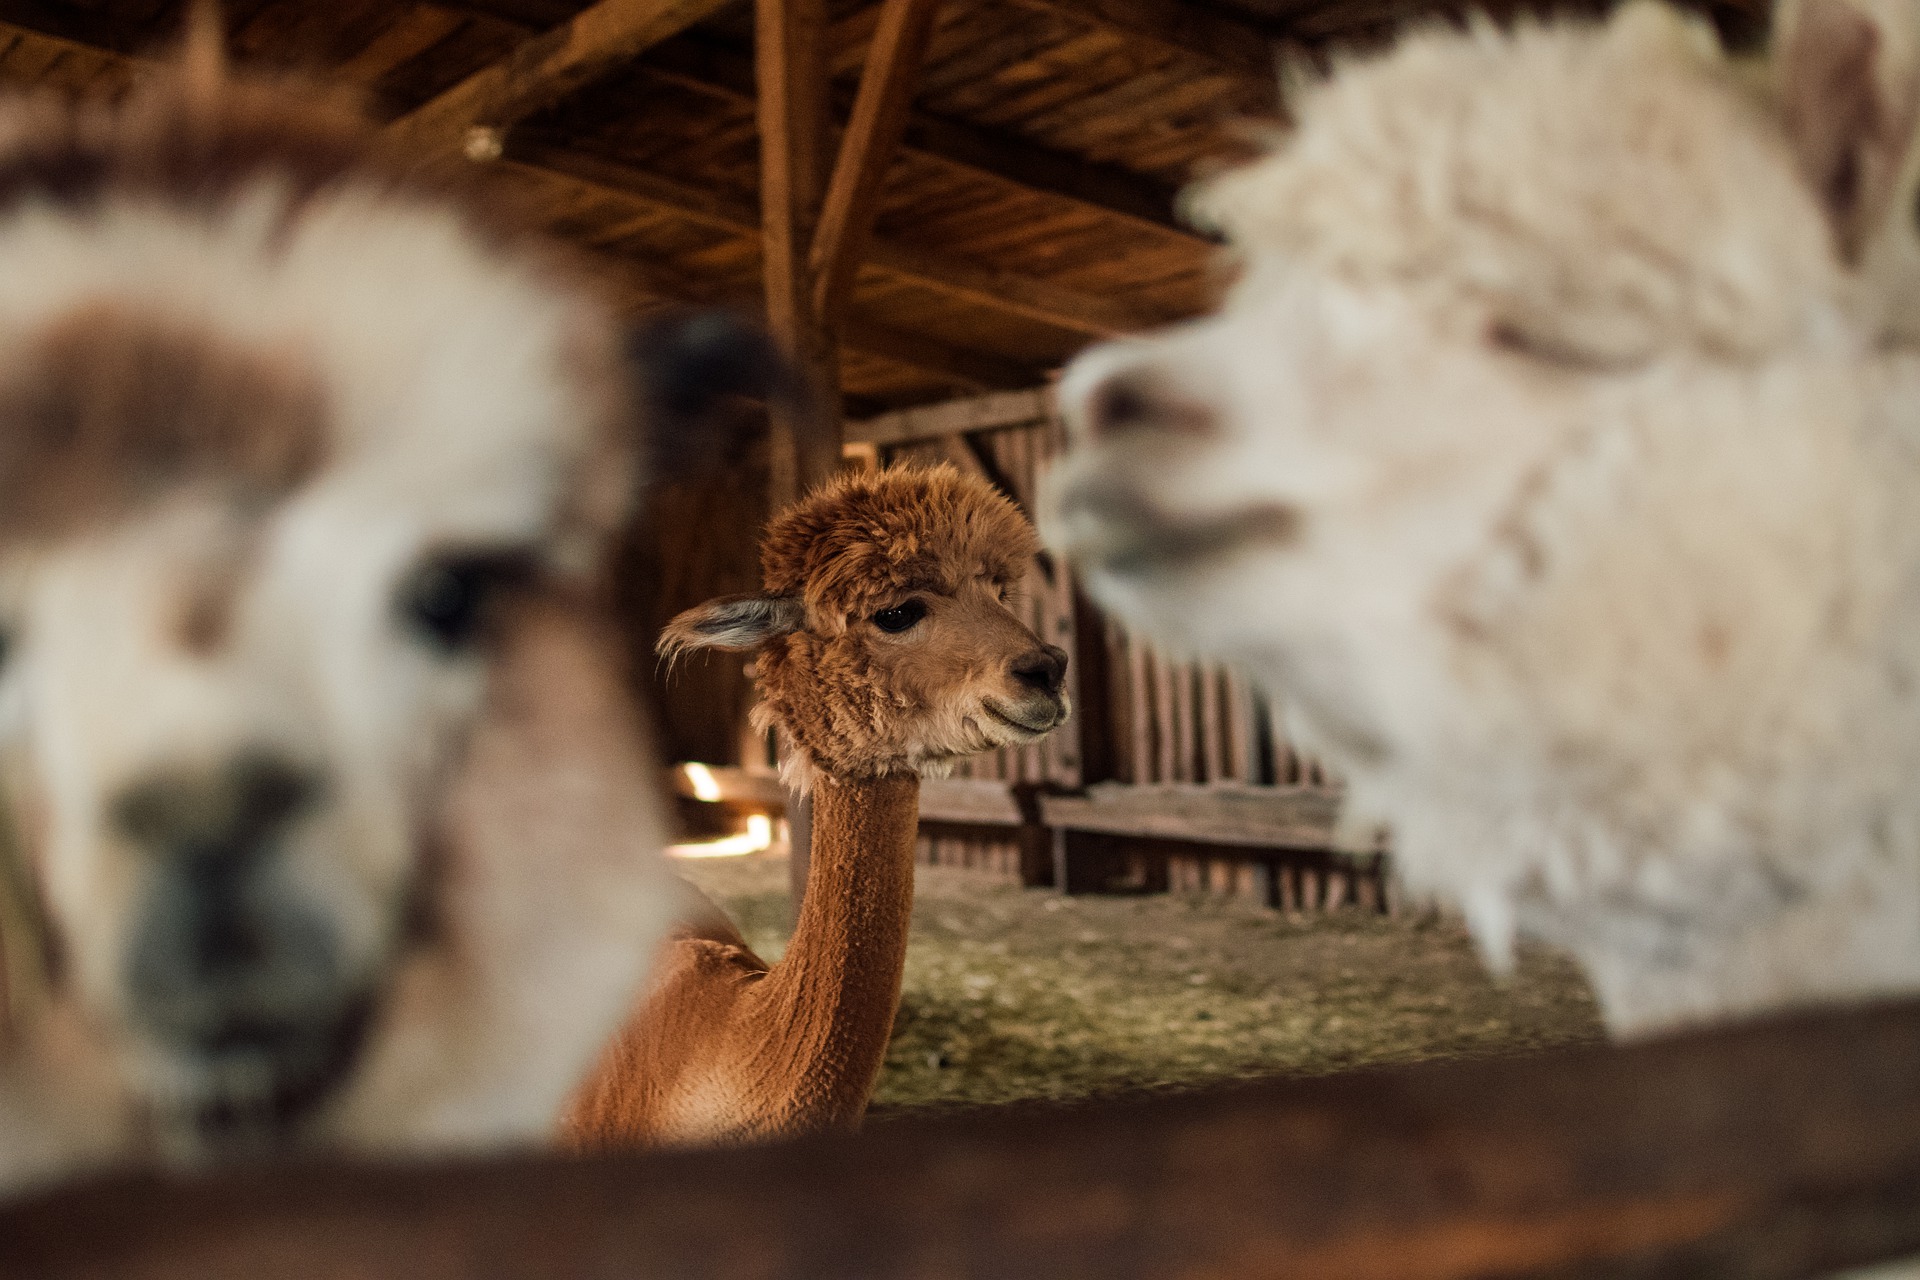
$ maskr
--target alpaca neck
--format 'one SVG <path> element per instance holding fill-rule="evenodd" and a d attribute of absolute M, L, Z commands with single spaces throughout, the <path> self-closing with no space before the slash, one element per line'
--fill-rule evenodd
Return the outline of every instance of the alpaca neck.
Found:
<path fill-rule="evenodd" d="M 832 1094 L 851 1110 L 845 1119 L 857 1120 L 883 1060 L 899 997 L 913 896 L 913 862 L 918 820 L 919 778 L 907 775 L 845 781 L 818 776 L 813 793 L 811 864 L 799 918 L 783 958 L 762 983 L 758 996 L 779 1011 L 783 1057 L 807 1078 L 806 1091 L 818 1097 Z"/>

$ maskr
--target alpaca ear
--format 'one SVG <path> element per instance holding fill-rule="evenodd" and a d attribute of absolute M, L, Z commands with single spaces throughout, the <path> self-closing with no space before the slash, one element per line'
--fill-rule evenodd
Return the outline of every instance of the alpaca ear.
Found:
<path fill-rule="evenodd" d="M 1911 200 L 1899 197 L 1910 185 L 1904 165 L 1920 114 L 1920 10 L 1909 0 L 1784 0 L 1775 17 L 1773 67 L 1784 126 L 1802 170 L 1829 217 L 1843 261 L 1858 267 L 1872 242 L 1890 229 L 1910 241 L 1917 234 Z"/>
<path fill-rule="evenodd" d="M 680 613 L 666 625 L 655 648 L 659 655 L 672 660 L 694 649 L 751 650 L 759 648 L 773 638 L 798 630 L 804 622 L 804 604 L 794 597 L 744 595 L 719 598 Z"/>
<path fill-rule="evenodd" d="M 648 442 L 645 473 L 651 483 L 671 483 L 708 474 L 738 453 L 762 426 L 743 401 L 773 402 L 792 399 L 798 383 L 767 332 L 728 310 L 689 310 L 651 319 L 629 335 L 628 353 L 639 384 Z"/>

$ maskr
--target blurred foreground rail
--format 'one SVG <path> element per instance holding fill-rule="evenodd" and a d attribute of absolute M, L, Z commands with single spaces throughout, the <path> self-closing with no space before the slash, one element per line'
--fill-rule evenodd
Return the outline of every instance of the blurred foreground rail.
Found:
<path fill-rule="evenodd" d="M 428 1164 L 255 1167 L 192 1180 L 123 1175 L 0 1207 L 0 1276 L 142 1280 L 465 1280 L 478 1277 L 946 1278 L 1325 1277 L 1427 1280 L 1469 1276 L 1794 1277 L 1920 1251 L 1920 1001 L 1782 1019 L 1633 1046 L 1295 1080 L 1061 1108 L 1029 1106 L 880 1124 L 862 1135 L 757 1148 L 580 1161 L 538 1156 Z"/>

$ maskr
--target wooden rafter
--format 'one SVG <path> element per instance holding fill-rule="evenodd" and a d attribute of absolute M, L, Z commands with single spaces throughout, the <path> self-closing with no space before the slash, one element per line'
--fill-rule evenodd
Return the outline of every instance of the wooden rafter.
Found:
<path fill-rule="evenodd" d="M 1274 54 L 1275 37 L 1253 24 L 1180 0 L 1011 0 L 1021 7 L 1062 14 L 1155 46 L 1201 59 L 1258 87 L 1270 99 L 1274 98 L 1277 82 Z"/>
<path fill-rule="evenodd" d="M 477 72 L 390 125 L 386 135 L 397 153 L 431 163 L 466 152 L 484 160 L 497 154 L 499 132 L 562 99 L 650 47 L 677 34 L 722 7 L 728 0 L 601 0 L 563 24 L 520 45 L 510 56 Z"/>
<path fill-rule="evenodd" d="M 1019 273 L 993 269 L 966 260 L 875 237 L 868 240 L 864 265 L 889 277 L 955 298 L 1094 337 L 1110 337 L 1147 328 L 1176 318 L 1169 313 L 1078 290 Z M 758 238 L 761 230 L 757 213 L 743 200 L 689 185 L 553 141 L 517 136 L 509 140 L 505 162 L 525 164 L 573 179 L 604 195 L 734 235 Z"/>
<path fill-rule="evenodd" d="M 906 129 L 903 151 L 946 168 L 1062 200 L 1159 234 L 1198 239 L 1174 214 L 1174 191 L 1150 178 L 1040 147 L 1011 136 L 913 111 Z M 654 49 L 645 72 L 734 105 L 751 104 L 755 95 L 752 61 L 703 42 L 679 40 Z M 125 56 L 138 54 L 116 31 L 68 5 L 55 6 L 44 0 L 21 0 L 25 7 L 6 5 L 7 21 L 15 32 L 66 41 L 77 48 Z M 425 141 L 459 155 L 469 143 L 472 128 L 498 126 L 499 108 L 463 119 L 448 97 L 470 83 L 471 78 L 433 101 L 448 101 L 437 137 Z M 445 7 L 537 30 L 535 10 L 561 7 L 489 0 L 446 0 Z M 606 71 L 611 62 L 593 66 L 563 89 L 557 79 L 541 92 L 560 95 Z M 541 48 L 609 0 L 571 22 L 532 38 L 523 49 Z M 426 130 L 428 105 L 411 114 L 419 119 L 409 128 Z M 505 75 L 503 62 L 476 75 Z M 700 4 L 716 10 L 723 0 L 697 0 Z M 467 90 L 469 106 L 485 86 Z M 517 52 L 508 62 L 537 54 Z"/>
<path fill-rule="evenodd" d="M 961 389 L 983 393 L 1032 385 L 1037 372 L 1022 362 L 949 344 L 925 335 L 905 332 L 855 313 L 842 321 L 840 341 L 847 350 L 894 365 Z M 602 253 L 591 260 L 600 281 L 633 305 L 666 303 L 729 307 L 749 313 L 759 310 L 763 299 L 758 293 L 729 289 L 663 265 Z M 512 161 L 505 163 L 503 172 L 513 173 Z M 544 181 L 551 181 L 550 175 L 538 174 Z"/>
<path fill-rule="evenodd" d="M 843 310 L 874 229 L 884 179 L 906 125 L 913 89 L 939 8 L 939 0 L 884 0 L 846 130 L 843 135 L 810 250 L 810 268 L 813 278 L 812 306 L 823 323 L 831 325 Z"/>
<path fill-rule="evenodd" d="M 1014 137 L 915 110 L 909 113 L 902 152 L 970 177 L 980 177 L 1071 203 L 1159 234 L 1198 242 L 1202 238 L 1181 223 L 1175 212 L 1175 191 L 1151 178 L 1042 147 Z M 703 42 L 679 41 L 661 49 L 644 64 L 644 74 L 733 105 L 750 105 L 754 96 L 751 63 L 727 50 Z"/>

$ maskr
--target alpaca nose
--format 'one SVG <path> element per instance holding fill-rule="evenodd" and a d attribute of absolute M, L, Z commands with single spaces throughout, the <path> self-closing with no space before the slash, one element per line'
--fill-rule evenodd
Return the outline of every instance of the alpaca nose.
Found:
<path fill-rule="evenodd" d="M 111 819 L 122 835 L 151 856 L 154 863 L 126 958 L 128 987 L 140 1017 L 154 1032 L 211 1053 L 237 1051 L 273 1056 L 279 1024 L 320 1003 L 337 976 L 337 946 L 331 927 L 290 892 L 273 870 L 284 831 L 314 804 L 323 784 L 317 773 L 270 753 L 246 752 L 211 770 L 157 772 L 128 787 L 113 804 Z"/>
<path fill-rule="evenodd" d="M 1136 434 L 1162 434 L 1198 437 L 1212 435 L 1216 427 L 1214 413 L 1167 383 L 1166 378 L 1148 368 L 1133 366 L 1114 370 L 1090 388 L 1081 402 L 1080 415 L 1085 433 L 1096 438 Z"/>
<path fill-rule="evenodd" d="M 1011 665 L 1010 672 L 1014 679 L 1025 686 L 1049 695 L 1057 695 L 1061 689 L 1069 655 L 1058 646 L 1044 645 L 1015 659 Z"/>
<path fill-rule="evenodd" d="M 163 769 L 128 786 L 111 805 L 111 820 L 125 838 L 167 862 L 197 867 L 202 875 L 235 868 L 272 849 L 283 828 L 309 808 L 322 788 L 318 774 L 273 753 L 245 750 L 215 769 L 196 772 Z"/>

